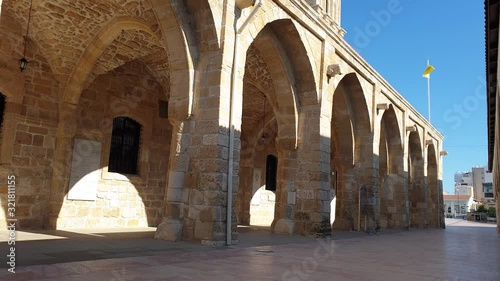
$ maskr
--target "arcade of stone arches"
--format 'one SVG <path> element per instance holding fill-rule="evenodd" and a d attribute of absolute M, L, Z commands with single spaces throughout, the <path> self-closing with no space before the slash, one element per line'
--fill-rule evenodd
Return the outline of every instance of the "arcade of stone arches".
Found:
<path fill-rule="evenodd" d="M 441 159 L 442 135 L 424 118 L 345 42 L 339 23 L 340 13 L 334 9 L 304 9 L 305 1 L 293 1 L 283 10 L 283 1 L 256 1 L 255 5 L 242 8 L 219 4 L 216 0 L 193 1 L 169 0 L 39 1 L 33 0 L 30 18 L 30 0 L 2 0 L 0 23 L 0 81 L 2 126 L 0 156 L 0 174 L 15 174 L 18 179 L 18 219 L 21 228 L 158 227 L 155 237 L 168 240 L 197 240 L 209 245 L 238 240 L 238 225 L 266 226 L 273 232 L 308 235 L 328 235 L 333 230 L 377 231 L 390 228 L 445 227 L 442 212 Z M 7 193 L 0 193 L 0 226 L 5 226 Z M 24 55 L 29 62 L 26 69 L 20 73 L 16 61 Z M 333 75 L 327 71 L 331 64 L 341 70 Z M 28 16 L 30 20 L 29 34 L 25 38 Z M 300 17 L 305 12 L 311 17 Z"/>

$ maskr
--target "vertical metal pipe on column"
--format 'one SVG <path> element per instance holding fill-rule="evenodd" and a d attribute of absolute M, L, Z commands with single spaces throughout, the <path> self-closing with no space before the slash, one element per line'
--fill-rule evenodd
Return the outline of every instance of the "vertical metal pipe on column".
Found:
<path fill-rule="evenodd" d="M 260 8 L 262 7 L 264 0 L 257 0 L 254 8 L 250 14 L 239 27 L 235 23 L 235 34 L 234 45 L 233 62 L 231 83 L 230 104 L 229 129 L 228 159 L 227 200 L 227 213 L 226 220 L 227 218 L 226 233 L 226 245 L 229 246 L 232 244 L 232 205 L 233 199 L 232 195 L 233 189 L 233 176 L 234 168 L 233 170 L 234 154 L 234 133 L 233 116 L 235 99 L 234 97 L 237 85 L 236 81 L 237 77 L 237 73 L 239 66 L 238 62 L 239 54 L 239 36 Z"/>

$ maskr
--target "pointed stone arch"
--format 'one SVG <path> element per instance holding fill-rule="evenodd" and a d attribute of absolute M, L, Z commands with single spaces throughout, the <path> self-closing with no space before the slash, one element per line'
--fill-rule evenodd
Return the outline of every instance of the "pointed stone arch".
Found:
<path fill-rule="evenodd" d="M 331 125 L 331 145 L 332 149 L 330 157 L 331 170 L 333 175 L 332 182 L 333 187 L 331 209 L 331 221 L 335 229 L 358 230 L 361 218 L 359 211 L 366 213 L 365 208 L 360 208 L 359 192 L 362 185 L 367 184 L 364 173 L 371 168 L 372 150 L 370 146 L 372 135 L 368 107 L 361 85 L 356 73 L 349 73 L 342 78 L 334 92 Z"/>
<path fill-rule="evenodd" d="M 285 139 L 296 139 L 297 135 L 298 111 L 298 106 L 296 92 L 293 86 L 293 76 L 283 62 L 287 60 L 282 51 L 280 42 L 270 30 L 265 29 L 257 37 L 249 50 L 250 52 L 254 48 L 259 55 L 261 60 L 265 62 L 267 75 L 270 81 L 264 86 L 270 87 L 264 90 L 273 111 L 277 118 L 278 126 L 278 138 Z M 245 72 L 245 79 L 249 78 L 247 82 L 252 83 L 252 77 L 246 76 L 248 69 Z"/>
<path fill-rule="evenodd" d="M 173 5 L 180 17 L 184 27 L 186 27 L 193 32 L 193 37 L 197 39 L 194 42 L 199 52 L 212 51 L 219 49 L 220 47 L 222 15 L 222 11 L 218 6 L 218 1 L 212 0 L 172 0 Z M 188 15 L 183 15 L 180 12 L 180 7 L 184 7 Z M 159 2 L 162 0 L 149 0 L 153 2 Z"/>
<path fill-rule="evenodd" d="M 293 74 L 290 67 L 288 58 L 282 44 L 270 26 L 266 26 L 258 34 L 246 50 L 243 92 L 243 100 L 248 99 L 242 110 L 242 149 L 249 149 L 265 151 L 278 157 L 278 171 L 283 170 L 285 162 L 283 156 L 283 151 L 277 147 L 282 140 L 294 142 L 294 148 L 297 141 L 298 105 Z M 241 163 L 248 162 L 242 157 L 252 157 L 249 167 L 243 167 L 240 173 L 240 192 L 239 201 L 243 211 L 242 216 L 244 223 L 250 223 L 250 195 L 255 193 L 250 191 L 256 183 L 247 178 L 265 166 L 264 159 L 255 151 L 248 153 L 242 150 Z M 287 210 L 286 193 L 286 182 L 292 180 L 290 175 L 278 172 L 277 185 L 275 193 L 276 202 L 274 204 L 274 218 L 271 228 L 279 232 L 293 233 L 293 226 L 284 230 L 280 225 L 276 228 L 277 222 L 291 212 Z M 253 100 L 263 99 L 264 103 L 251 110 L 247 108 L 249 95 L 253 95 Z M 269 122 L 265 119 L 274 119 L 276 134 L 264 136 L 264 132 L 268 131 Z M 256 145 L 245 145 L 252 140 L 258 140 Z M 261 179 L 266 177 L 266 172 L 261 172 Z M 261 131 L 260 121 L 265 125 Z M 263 111 L 267 104 L 267 112 Z M 264 138 L 268 140 L 260 141 Z M 260 116 L 263 120 L 259 121 Z"/>
<path fill-rule="evenodd" d="M 428 226 L 428 221 L 427 204 L 424 171 L 424 153 L 421 135 L 418 131 L 409 132 L 408 139 L 408 159 L 407 157 L 408 165 L 408 188 L 410 227 L 420 228 Z"/>
<path fill-rule="evenodd" d="M 191 114 L 193 99 L 192 82 L 194 74 L 194 60 L 197 56 L 197 48 L 191 30 L 180 13 L 179 8 L 173 4 L 177 1 L 166 2 L 155 0 L 150 0 L 157 18 L 161 34 L 157 33 L 151 23 L 140 17 L 124 16 L 115 17 L 105 25 L 101 29 L 91 40 L 71 74 L 63 94 L 63 103 L 77 104 L 81 92 L 85 86 L 96 62 L 110 44 L 124 31 L 141 31 L 146 33 L 160 41 L 165 49 L 168 56 L 168 69 L 170 77 L 169 85 L 170 93 L 169 114 L 176 119 L 186 118 Z"/>
<path fill-rule="evenodd" d="M 124 16 L 115 18 L 109 22 L 101 30 L 88 45 L 82 56 L 71 74 L 63 94 L 63 103 L 78 104 L 79 99 L 89 76 L 93 70 L 94 66 L 98 59 L 109 45 L 125 30 L 138 30 L 143 31 L 152 36 L 156 36 L 149 23 L 142 19 Z"/>
<path fill-rule="evenodd" d="M 407 215 L 405 193 L 405 188 L 407 184 L 405 181 L 403 159 L 403 147 L 398 118 L 393 105 L 391 104 L 388 109 L 384 111 L 381 119 L 380 128 L 379 155 L 379 187 L 380 211 L 379 228 L 402 228 L 407 227 Z"/>
<path fill-rule="evenodd" d="M 384 112 L 382 117 L 380 126 L 381 130 L 381 139 L 380 144 L 384 146 L 383 142 L 385 142 L 385 150 L 387 154 L 387 158 L 385 170 L 389 173 L 403 175 L 403 148 L 401 139 L 401 131 L 399 126 L 399 122 L 393 105 L 390 105 L 389 109 Z"/>
<path fill-rule="evenodd" d="M 288 58 L 286 62 L 294 79 L 291 82 L 295 85 L 298 92 L 297 96 L 299 105 L 313 104 L 319 101 L 317 93 L 318 86 L 314 77 L 312 50 L 304 43 L 306 40 L 301 33 L 297 24 L 292 18 L 277 7 L 266 9 L 262 9 L 261 12 L 257 13 L 253 22 L 254 28 L 246 28 L 241 35 L 241 50 L 246 51 L 254 40 L 265 27 L 269 27 L 273 32 L 283 47 L 282 51 Z"/>
<path fill-rule="evenodd" d="M 71 155 L 71 148 L 76 128 L 76 112 L 82 92 L 95 78 L 93 72 L 96 68 L 96 64 L 111 44 L 124 33 L 131 32 L 140 32 L 157 46 L 163 56 L 161 61 L 156 65 L 154 70 L 148 68 L 148 72 L 162 71 L 168 74 L 162 82 L 164 91 L 170 88 L 168 102 L 168 113 L 170 121 L 184 120 L 190 116 L 192 110 L 193 96 L 192 85 L 194 70 L 192 55 L 197 53 L 196 46 L 192 42 L 189 32 L 189 28 L 178 18 L 177 11 L 173 6 L 175 1 L 152 1 L 157 19 L 157 25 L 141 17 L 129 16 L 118 16 L 107 22 L 91 40 L 69 77 L 66 87 L 63 91 L 60 115 L 60 122 L 57 134 L 54 170 L 52 178 L 51 197 L 51 211 L 49 224 L 57 227 L 57 217 L 61 202 L 60 197 L 64 195 L 69 173 L 68 165 Z M 124 58 L 125 62 L 137 59 L 133 56 Z M 152 58 L 147 55 L 143 59 L 150 63 Z"/>
<path fill-rule="evenodd" d="M 305 96 L 312 92 L 316 95 L 316 87 L 310 62 L 307 58 L 307 52 L 295 25 L 291 19 L 283 19 L 273 13 L 271 18 L 265 18 L 266 13 L 257 15 L 255 22 L 255 28 L 248 28 L 240 35 L 241 40 L 240 49 L 246 56 L 239 58 L 239 73 L 245 73 L 242 83 L 237 85 L 243 89 L 243 83 L 250 83 L 256 88 L 263 91 L 275 116 L 277 125 L 277 135 L 274 143 L 276 147 L 278 159 L 278 173 L 276 197 L 275 219 L 272 225 L 272 229 L 277 232 L 294 233 L 293 212 L 294 205 L 287 199 L 294 188 L 294 182 L 295 176 L 293 162 L 287 158 L 294 157 L 295 153 L 288 153 L 288 151 L 294 151 L 297 146 L 298 126 L 301 102 Z M 246 67 L 249 52 L 258 52 L 262 63 L 266 65 L 267 76 L 272 81 L 264 85 L 266 79 L 252 76 L 251 70 L 241 71 Z"/>
<path fill-rule="evenodd" d="M 350 117 L 351 121 L 352 130 L 356 137 L 354 138 L 353 163 L 362 161 L 371 158 L 371 151 L 370 147 L 371 131 L 372 131 L 368 106 L 360 80 L 356 73 L 349 73 L 342 78 L 334 93 L 333 100 L 335 101 L 337 93 L 343 95 L 346 103 L 346 107 L 345 109 Z"/>

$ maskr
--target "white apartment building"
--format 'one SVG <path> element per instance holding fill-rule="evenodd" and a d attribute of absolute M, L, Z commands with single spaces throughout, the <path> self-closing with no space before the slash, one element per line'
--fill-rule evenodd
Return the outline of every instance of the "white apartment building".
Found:
<path fill-rule="evenodd" d="M 471 195 L 443 195 L 444 203 L 444 209 L 445 217 L 454 217 L 467 214 L 467 212 L 474 210 L 475 206 Z"/>

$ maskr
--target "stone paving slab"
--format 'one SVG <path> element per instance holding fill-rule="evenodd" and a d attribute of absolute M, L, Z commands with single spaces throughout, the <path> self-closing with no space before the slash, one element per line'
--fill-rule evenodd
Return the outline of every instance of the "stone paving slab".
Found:
<path fill-rule="evenodd" d="M 316 239 L 297 237 L 297 243 L 287 243 L 268 245 L 259 245 L 262 241 L 257 241 L 253 247 L 247 238 L 248 245 L 219 248 L 202 247 L 180 243 L 184 248 L 165 251 L 157 255 L 104 259 L 17 267 L 16 274 L 11 274 L 4 268 L 0 269 L 0 280 L 96 280 L 113 281 L 156 280 L 317 280 L 350 280 L 397 281 L 406 280 L 439 281 L 500 281 L 500 237 L 496 232 L 495 225 L 463 221 L 448 220 L 447 230 L 434 229 L 390 232 L 374 235 L 362 235 L 355 233 L 348 239 L 349 232 L 338 236 L 343 239 Z M 259 235 L 252 232 L 253 239 L 257 239 Z"/>

